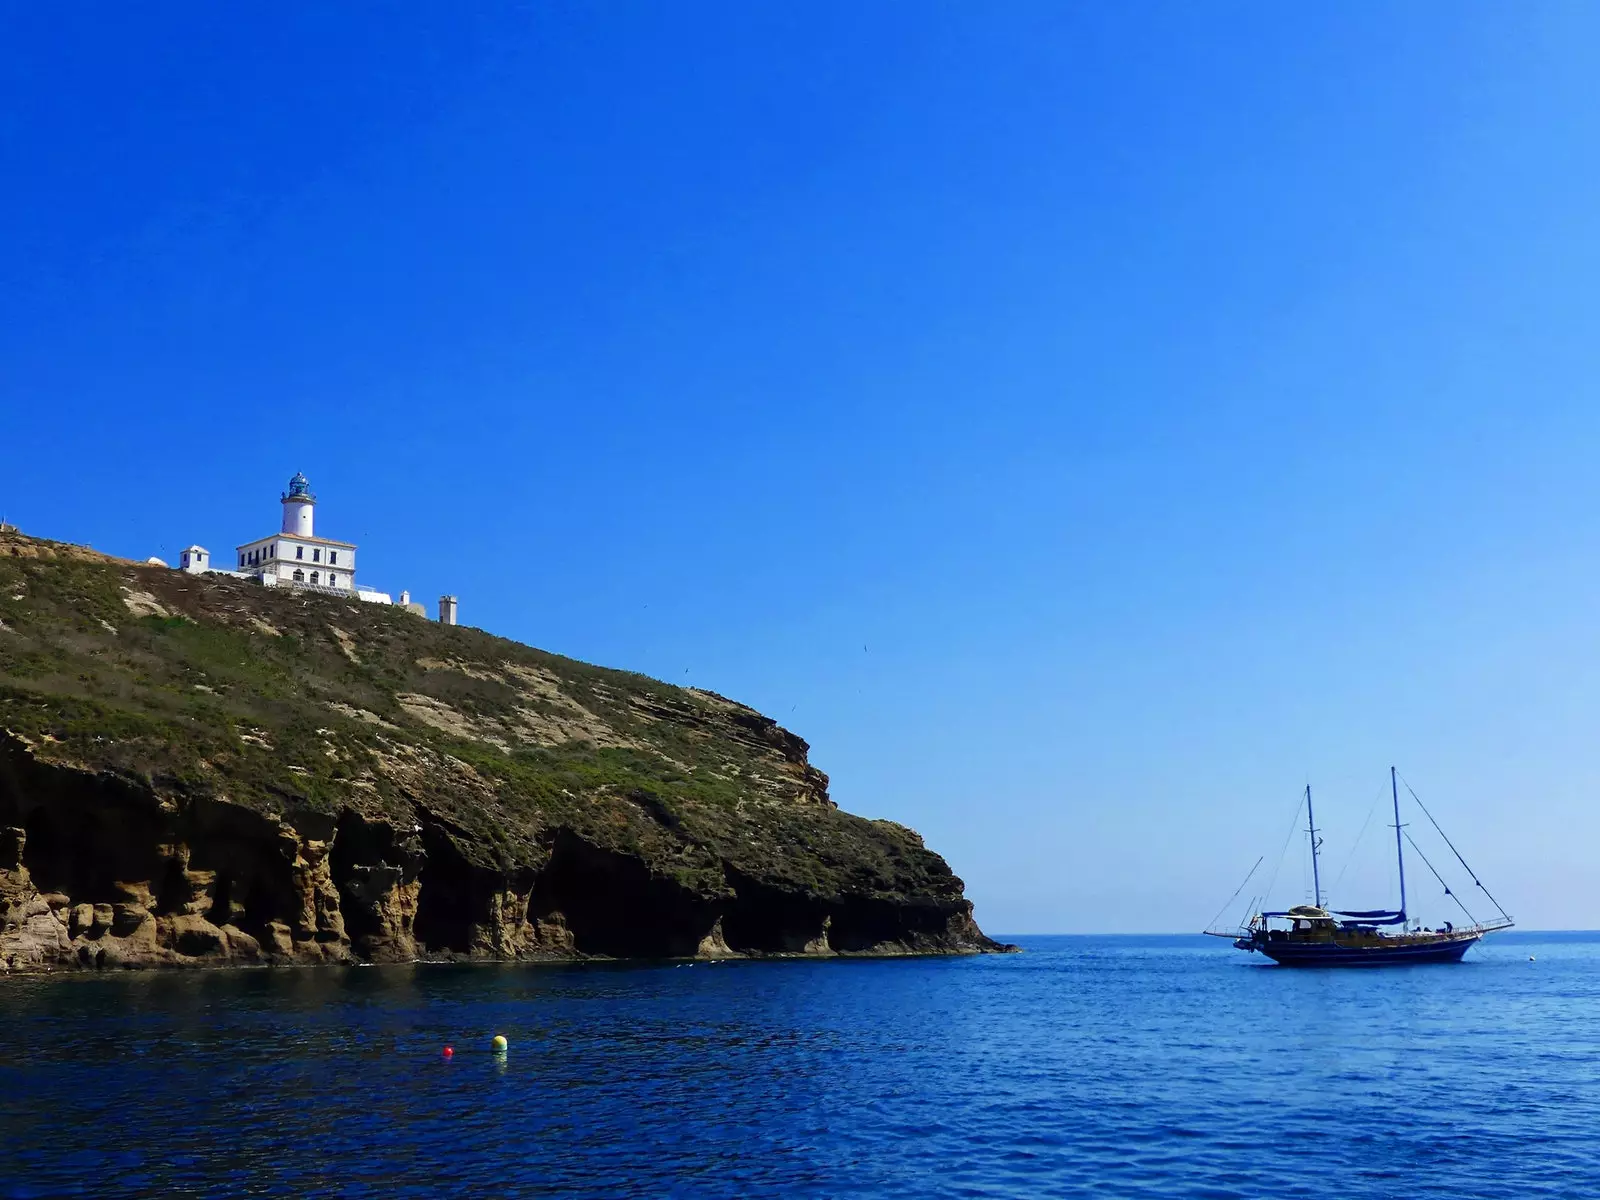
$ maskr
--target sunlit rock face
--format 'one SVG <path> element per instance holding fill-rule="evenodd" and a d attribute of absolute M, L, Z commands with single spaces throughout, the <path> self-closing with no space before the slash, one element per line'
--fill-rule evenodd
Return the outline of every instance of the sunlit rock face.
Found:
<path fill-rule="evenodd" d="M 0 533 L 0 970 L 453 959 L 963 953 L 1002 949 L 979 931 L 959 878 L 909 828 L 839 812 L 802 739 L 755 711 L 714 694 L 576 662 L 474 630 L 428 622 L 402 609 L 123 562 L 77 547 Z"/>

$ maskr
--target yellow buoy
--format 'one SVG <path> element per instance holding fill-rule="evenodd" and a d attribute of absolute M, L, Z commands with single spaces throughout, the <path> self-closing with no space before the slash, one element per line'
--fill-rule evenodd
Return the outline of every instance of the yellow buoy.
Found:
<path fill-rule="evenodd" d="M 505 1053 L 508 1048 L 508 1042 L 505 1036 L 501 1035 L 496 1035 L 493 1039 L 492 1046 L 494 1053 Z"/>

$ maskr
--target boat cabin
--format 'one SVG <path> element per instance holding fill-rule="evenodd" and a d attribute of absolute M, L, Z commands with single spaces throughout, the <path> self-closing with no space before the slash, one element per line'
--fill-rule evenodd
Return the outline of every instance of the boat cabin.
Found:
<path fill-rule="evenodd" d="M 1293 922 L 1291 926 L 1293 932 L 1311 932 L 1318 929 L 1332 929 L 1336 923 L 1328 911 L 1318 906 L 1310 905 L 1299 905 L 1291 908 L 1281 915 Z M 1276 916 L 1280 914 L 1263 914 L 1267 916 Z"/>

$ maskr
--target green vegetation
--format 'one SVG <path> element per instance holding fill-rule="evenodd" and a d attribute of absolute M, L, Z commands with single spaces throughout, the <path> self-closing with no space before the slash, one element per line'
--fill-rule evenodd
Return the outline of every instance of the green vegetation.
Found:
<path fill-rule="evenodd" d="M 959 897 L 961 884 L 909 829 L 841 814 L 827 798 L 827 778 L 806 762 L 806 743 L 749 709 L 701 691 L 570 660 L 468 628 L 442 626 L 395 608 L 112 560 L 81 548 L 0 534 L 0 728 L 29 743 L 37 757 L 139 779 L 162 793 L 216 796 L 264 812 L 353 810 L 366 817 L 408 820 L 415 804 L 465 832 L 487 866 L 537 862 L 553 828 L 573 829 L 595 844 L 639 855 L 656 871 L 708 891 L 722 888 L 724 865 L 784 886 L 814 891 L 894 891 Z"/>

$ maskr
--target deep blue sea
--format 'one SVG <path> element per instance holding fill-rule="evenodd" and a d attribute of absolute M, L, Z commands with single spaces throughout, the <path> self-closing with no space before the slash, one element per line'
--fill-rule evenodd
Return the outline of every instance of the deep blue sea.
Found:
<path fill-rule="evenodd" d="M 1600 934 L 1511 934 L 1493 937 L 1459 965 L 1360 971 L 1288 971 L 1201 937 L 1032 937 L 1023 955 L 957 959 L 561 967 L 439 966 L 147 973 L 0 980 L 0 1196 L 747 1196 L 1450 1197 L 1600 1196 Z M 503 1059 L 488 1052 L 496 1032 L 511 1042 Z"/>

